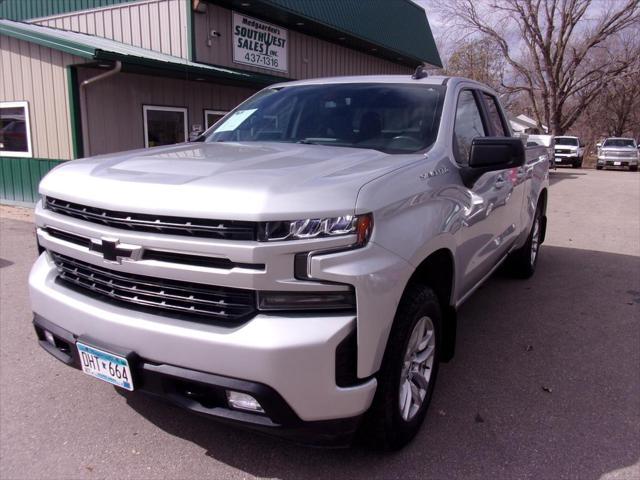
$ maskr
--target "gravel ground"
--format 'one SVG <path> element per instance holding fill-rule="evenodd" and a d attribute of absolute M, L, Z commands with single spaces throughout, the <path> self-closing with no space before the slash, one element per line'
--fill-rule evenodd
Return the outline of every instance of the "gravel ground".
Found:
<path fill-rule="evenodd" d="M 392 455 L 373 453 L 359 447 L 347 450 L 314 450 L 223 426 L 139 395 L 125 399 L 110 386 L 60 364 L 37 346 L 32 329 L 26 285 L 28 270 L 36 255 L 30 212 L 14 207 L 0 207 L 0 479 L 75 478 L 204 478 L 231 479 L 269 477 L 296 480 L 301 478 L 428 479 L 460 478 L 471 479 L 640 479 L 640 175 L 626 172 L 559 169 L 552 176 L 549 211 L 549 232 L 534 279 L 518 282 L 496 275 L 461 308 L 457 354 L 453 361 L 442 366 L 431 408 L 419 436 L 405 449 Z"/>

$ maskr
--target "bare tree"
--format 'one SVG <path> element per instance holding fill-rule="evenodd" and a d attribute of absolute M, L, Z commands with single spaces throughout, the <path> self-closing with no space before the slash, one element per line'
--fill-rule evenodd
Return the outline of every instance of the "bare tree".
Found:
<path fill-rule="evenodd" d="M 603 94 L 598 100 L 594 112 L 598 117 L 598 123 L 602 126 L 601 130 L 609 136 L 613 136 L 620 137 L 631 133 L 633 125 L 640 123 L 640 118 L 637 111 L 640 110 L 640 84 L 637 80 L 633 81 L 626 77 L 615 81 L 603 88 Z"/>
<path fill-rule="evenodd" d="M 464 40 L 457 45 L 445 61 L 444 70 L 445 74 L 455 76 L 461 76 L 473 79 L 491 86 L 496 90 L 500 89 L 503 82 L 503 75 L 505 62 L 503 57 L 499 51 L 492 47 L 492 41 L 485 37 L 478 40 Z"/>
<path fill-rule="evenodd" d="M 597 97 L 590 105 L 576 122 L 574 129 L 580 132 L 580 137 L 593 144 L 604 137 L 611 136 L 624 136 L 640 138 L 640 38 L 632 38 L 620 43 L 616 47 L 617 55 L 624 55 L 632 59 L 632 67 L 625 73 L 620 75 L 602 87 Z"/>
<path fill-rule="evenodd" d="M 640 0 L 612 0 L 608 2 L 588 0 L 489 0 L 483 4 L 475 0 L 451 0 L 434 7 L 440 9 L 448 21 L 473 38 L 478 34 L 491 40 L 494 47 L 500 51 L 512 72 L 504 77 L 504 87 L 512 92 L 523 92 L 528 97 L 539 125 L 547 124 L 553 134 L 559 135 L 567 131 L 600 94 L 603 87 L 619 76 L 629 73 L 634 62 L 630 55 L 613 55 L 611 48 L 615 39 L 626 33 L 640 35 Z"/>

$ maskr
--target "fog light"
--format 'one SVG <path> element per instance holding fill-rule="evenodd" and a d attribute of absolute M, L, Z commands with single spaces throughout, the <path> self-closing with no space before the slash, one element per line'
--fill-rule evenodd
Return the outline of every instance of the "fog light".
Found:
<path fill-rule="evenodd" d="M 226 393 L 229 406 L 234 409 L 250 411 L 260 413 L 264 413 L 264 410 L 256 399 L 250 395 L 244 393 L 233 391 L 228 390 Z"/>
<path fill-rule="evenodd" d="M 272 291 L 270 292 L 258 292 L 258 309 L 264 311 L 310 310 L 353 310 L 356 306 L 355 291 L 321 292 L 288 292 Z"/>
<path fill-rule="evenodd" d="M 45 330 L 44 333 L 45 338 L 48 343 L 55 347 L 55 340 L 53 334 L 50 332 Z"/>

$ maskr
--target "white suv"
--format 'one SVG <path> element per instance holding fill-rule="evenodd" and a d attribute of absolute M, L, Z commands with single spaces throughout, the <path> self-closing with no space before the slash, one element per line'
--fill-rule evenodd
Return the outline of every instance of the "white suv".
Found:
<path fill-rule="evenodd" d="M 554 139 L 554 155 L 555 165 L 570 165 L 574 168 L 581 168 L 583 163 L 584 153 L 584 144 L 578 137 L 570 136 L 556 136 Z"/>

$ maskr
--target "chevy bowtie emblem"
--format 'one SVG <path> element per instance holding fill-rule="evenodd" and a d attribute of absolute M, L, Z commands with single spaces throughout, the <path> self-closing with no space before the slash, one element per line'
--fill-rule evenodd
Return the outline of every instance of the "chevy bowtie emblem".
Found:
<path fill-rule="evenodd" d="M 142 251 L 142 247 L 133 245 L 121 244 L 118 239 L 106 237 L 102 237 L 100 241 L 92 240 L 91 243 L 90 250 L 102 253 L 104 260 L 111 263 L 122 263 L 122 259 L 127 258 L 135 260 L 138 260 Z"/>

